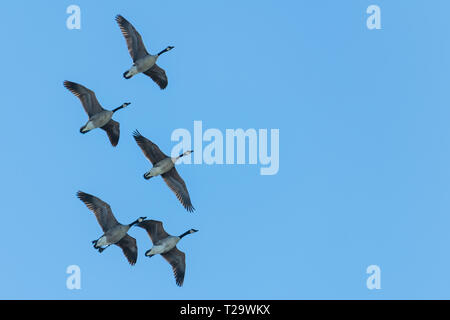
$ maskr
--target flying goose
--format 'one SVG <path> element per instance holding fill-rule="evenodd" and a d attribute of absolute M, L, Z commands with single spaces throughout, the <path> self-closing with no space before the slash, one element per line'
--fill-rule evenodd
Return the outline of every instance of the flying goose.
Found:
<path fill-rule="evenodd" d="M 152 55 L 148 53 L 145 47 L 140 34 L 136 30 L 131 23 L 128 22 L 125 18 L 118 14 L 115 19 L 119 26 L 124 37 L 125 37 L 128 49 L 133 61 L 132 67 L 123 74 L 124 78 L 129 79 L 133 76 L 139 73 L 143 73 L 151 78 L 155 82 L 156 82 L 161 89 L 166 89 L 168 82 L 165 71 L 156 64 L 156 62 L 160 55 L 173 49 L 173 46 L 169 46 L 155 55 Z"/>
<path fill-rule="evenodd" d="M 135 239 L 127 234 L 128 230 L 133 226 L 145 220 L 147 217 L 141 217 L 127 225 L 120 224 L 114 216 L 109 204 L 94 196 L 78 190 L 77 197 L 92 211 L 93 211 L 104 233 L 101 237 L 96 240 L 92 241 L 94 248 L 101 252 L 111 245 L 114 244 L 120 247 L 130 264 L 133 265 L 137 262 L 137 248 Z"/>
<path fill-rule="evenodd" d="M 136 129 L 133 133 L 134 138 L 146 157 L 149 159 L 153 166 L 149 171 L 144 174 L 144 178 L 147 180 L 155 176 L 161 175 L 168 186 L 174 192 L 178 199 L 187 211 L 192 212 L 195 210 L 191 202 L 189 194 L 185 183 L 178 173 L 175 167 L 175 162 L 180 158 L 193 152 L 192 150 L 184 152 L 184 153 L 176 157 L 169 157 L 162 152 L 157 145 L 140 134 Z"/>
<path fill-rule="evenodd" d="M 80 128 L 80 132 L 84 134 L 96 128 L 100 128 L 106 131 L 107 134 L 111 143 L 114 147 L 118 144 L 120 133 L 120 124 L 112 119 L 113 114 L 117 111 L 129 105 L 131 103 L 124 103 L 120 106 L 112 110 L 113 111 L 103 109 L 99 103 L 94 92 L 79 84 L 68 81 L 64 81 L 64 86 L 76 96 L 80 99 L 84 109 L 90 118 L 85 125 Z"/>
<path fill-rule="evenodd" d="M 157 254 L 161 254 L 172 267 L 177 285 L 182 287 L 184 279 L 186 266 L 185 263 L 185 253 L 177 249 L 176 244 L 185 236 L 199 231 L 192 228 L 179 236 L 169 236 L 164 229 L 161 221 L 151 220 L 146 220 L 139 223 L 137 226 L 145 229 L 149 235 L 153 244 L 152 248 L 146 251 L 145 256 L 151 257 Z"/>

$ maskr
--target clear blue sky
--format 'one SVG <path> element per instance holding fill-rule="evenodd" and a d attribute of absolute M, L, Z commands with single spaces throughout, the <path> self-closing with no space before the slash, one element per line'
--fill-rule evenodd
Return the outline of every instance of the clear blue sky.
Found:
<path fill-rule="evenodd" d="M 2 155 L 0 159 L 1 231 L 0 299 L 341 299 L 450 298 L 450 94 L 450 29 L 448 1 L 191 1 L 142 1 L 135 3 L 120 1 L 19 1 L 2 2 L 1 36 L 2 86 Z M 180 165 L 178 170 L 186 182 L 196 211 L 193 215 L 184 210 L 160 177 L 146 182 L 141 176 L 150 166 L 130 134 L 136 128 L 168 153 L 176 143 L 169 139 L 176 127 L 192 130 L 194 120 L 202 120 L 204 128 L 280 129 L 280 169 L 277 175 L 261 176 L 258 165 Z M 90 245 L 102 233 L 92 213 L 74 196 L 79 189 L 109 201 L 118 220 L 126 224 L 141 216 L 162 220 L 168 232 L 177 235 L 192 227 L 201 231 L 180 241 L 179 248 L 186 253 L 187 269 L 183 288 L 176 287 L 170 266 L 159 256 L 148 259 L 143 254 L 152 244 L 144 231 L 136 227 L 129 233 L 138 240 L 139 254 L 137 265 L 130 267 L 119 248 L 113 246 L 100 254 Z M 172 44 L 175 49 L 161 57 L 159 64 L 167 70 L 169 86 L 164 92 L 143 74 L 126 81 L 121 74 L 132 64 L 122 35 L 113 17 L 122 13 L 142 35 L 148 50 L 154 53 Z M 130 100 L 130 107 L 114 115 L 121 124 L 121 136 L 118 148 L 112 148 L 104 132 L 99 129 L 82 136 L 78 129 L 88 120 L 78 100 L 62 86 L 63 79 L 78 82 L 94 90 L 102 106 L 110 109 Z M 81 7 L 81 30 L 66 29 L 66 8 L 73 3 Z M 81 290 L 66 289 L 66 268 L 73 263 L 81 267 Z M 381 268 L 381 290 L 366 289 L 366 268 L 373 263 Z M 382 30 L 368 30 L 366 8 L 372 4 L 380 5 Z"/>

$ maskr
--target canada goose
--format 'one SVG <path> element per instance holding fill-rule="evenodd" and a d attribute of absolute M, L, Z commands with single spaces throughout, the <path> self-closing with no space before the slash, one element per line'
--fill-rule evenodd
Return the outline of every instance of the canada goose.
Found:
<path fill-rule="evenodd" d="M 106 131 L 107 134 L 111 143 L 114 147 L 118 144 L 120 133 L 120 124 L 112 119 L 113 114 L 117 111 L 129 105 L 131 103 L 124 103 L 120 106 L 112 110 L 113 111 L 103 109 L 99 103 L 94 92 L 79 84 L 68 81 L 64 81 L 64 86 L 76 96 L 80 99 L 84 109 L 90 118 L 85 125 L 80 128 L 80 132 L 84 134 L 96 128 L 100 128 Z"/>
<path fill-rule="evenodd" d="M 80 191 L 77 191 L 77 197 L 92 211 L 93 211 L 104 233 L 101 237 L 96 240 L 92 241 L 94 248 L 101 252 L 111 245 L 114 244 L 120 247 L 131 265 L 135 265 L 137 258 L 137 248 L 135 239 L 127 234 L 128 230 L 133 226 L 145 220 L 147 217 L 141 217 L 127 225 L 120 224 L 115 218 L 109 204 L 94 196 Z"/>
<path fill-rule="evenodd" d="M 152 248 L 146 251 L 145 256 L 151 257 L 157 254 L 161 254 L 172 267 L 176 281 L 177 286 L 183 286 L 186 265 L 185 264 L 185 253 L 176 248 L 177 243 L 186 235 L 199 231 L 194 229 L 189 230 L 179 236 L 171 236 L 164 230 L 162 222 L 154 220 L 144 220 L 138 224 L 138 226 L 147 230 L 153 244 Z"/>
<path fill-rule="evenodd" d="M 192 150 L 184 152 L 184 153 L 176 157 L 169 157 L 162 152 L 157 145 L 141 135 L 136 129 L 133 133 L 134 138 L 146 157 L 150 160 L 153 166 L 149 171 L 144 174 L 144 178 L 147 180 L 155 176 L 161 175 L 166 183 L 175 194 L 185 209 L 192 213 L 195 209 L 191 202 L 189 194 L 185 183 L 178 173 L 175 167 L 175 162 L 180 158 L 193 152 Z"/>
<path fill-rule="evenodd" d="M 156 82 L 161 89 L 166 89 L 168 82 L 165 71 L 156 64 L 156 62 L 160 55 L 173 49 L 173 46 L 169 46 L 155 55 L 152 55 L 148 53 L 145 47 L 140 34 L 136 30 L 133 25 L 120 15 L 117 15 L 115 19 L 119 26 L 124 37 L 125 37 L 128 49 L 133 61 L 132 67 L 123 74 L 124 78 L 129 79 L 133 76 L 139 73 L 143 73 L 151 78 L 155 82 Z"/>

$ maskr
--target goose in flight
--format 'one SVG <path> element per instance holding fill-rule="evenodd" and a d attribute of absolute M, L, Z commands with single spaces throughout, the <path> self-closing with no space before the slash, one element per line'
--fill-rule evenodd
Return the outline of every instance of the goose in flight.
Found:
<path fill-rule="evenodd" d="M 112 110 L 113 111 L 103 109 L 99 103 L 94 92 L 81 85 L 80 84 L 68 81 L 64 81 L 64 86 L 76 96 L 79 98 L 85 111 L 88 115 L 89 119 L 85 125 L 80 128 L 80 132 L 84 134 L 96 128 L 101 128 L 106 132 L 113 147 L 117 146 L 120 134 L 120 124 L 112 119 L 113 114 L 117 111 L 128 106 L 131 103 L 124 103 L 120 106 Z"/>
<path fill-rule="evenodd" d="M 157 145 L 140 134 L 136 129 L 133 133 L 134 138 L 146 157 L 149 159 L 153 166 L 149 171 L 144 174 L 144 178 L 148 180 L 149 179 L 156 176 L 161 175 L 164 180 L 169 187 L 175 194 L 178 199 L 187 211 L 192 212 L 195 210 L 191 202 L 189 194 L 185 183 L 178 173 L 175 167 L 175 162 L 182 157 L 188 155 L 193 152 L 192 150 L 184 152 L 184 153 L 176 157 L 169 157 L 162 152 Z"/>
<path fill-rule="evenodd" d="M 153 244 L 152 248 L 146 251 L 145 256 L 151 257 L 157 254 L 161 254 L 164 258 L 172 267 L 177 285 L 182 287 L 184 279 L 186 266 L 185 263 L 185 253 L 177 249 L 176 244 L 185 236 L 199 231 L 192 228 L 179 236 L 172 236 L 166 233 L 164 229 L 161 221 L 151 220 L 146 220 L 138 224 L 138 226 L 145 229 L 149 235 Z"/>
<path fill-rule="evenodd" d="M 137 262 L 137 247 L 135 238 L 131 237 L 127 233 L 132 226 L 144 221 L 147 217 L 141 217 L 127 225 L 120 224 L 114 216 L 109 204 L 94 196 L 78 190 L 77 196 L 87 207 L 89 209 L 94 212 L 96 218 L 104 233 L 101 237 L 96 240 L 92 241 L 94 248 L 101 252 L 111 245 L 114 244 L 121 248 L 128 261 L 132 266 Z"/>
<path fill-rule="evenodd" d="M 148 53 L 145 47 L 140 34 L 136 30 L 130 22 L 120 15 L 117 15 L 115 19 L 119 26 L 124 37 L 125 37 L 128 49 L 132 59 L 133 59 L 133 66 L 123 74 L 124 78 L 129 79 L 139 73 L 143 73 L 151 78 L 162 89 L 166 89 L 168 82 L 165 71 L 156 64 L 156 62 L 160 55 L 173 49 L 173 46 L 169 46 L 155 55 L 152 55 Z"/>

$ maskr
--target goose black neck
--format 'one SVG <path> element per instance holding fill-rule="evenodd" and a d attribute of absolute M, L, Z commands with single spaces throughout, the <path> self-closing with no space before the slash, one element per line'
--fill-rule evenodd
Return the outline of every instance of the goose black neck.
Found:
<path fill-rule="evenodd" d="M 193 152 L 193 150 L 191 150 L 190 153 L 188 153 L 188 151 L 185 152 L 179 155 L 178 158 L 180 158 L 184 156 L 185 156 Z"/>
<path fill-rule="evenodd" d="M 112 110 L 113 114 L 114 113 L 119 110 L 125 107 L 122 105 Z"/>
<path fill-rule="evenodd" d="M 128 225 L 131 227 L 139 222 L 139 220 L 136 220 Z"/>
<path fill-rule="evenodd" d="M 178 237 L 180 238 L 180 239 L 189 234 L 190 234 L 190 230 L 187 231 Z"/>
<path fill-rule="evenodd" d="M 170 49 L 167 48 L 161 51 L 157 54 L 159 56 L 164 53 L 170 50 Z"/>

